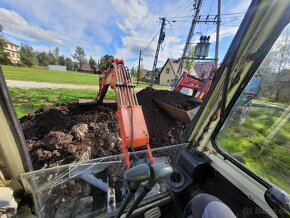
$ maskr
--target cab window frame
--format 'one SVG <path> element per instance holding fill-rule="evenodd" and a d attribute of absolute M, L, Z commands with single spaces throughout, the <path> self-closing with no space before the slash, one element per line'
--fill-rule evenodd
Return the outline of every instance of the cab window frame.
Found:
<path fill-rule="evenodd" d="M 219 133 L 222 129 L 226 122 L 229 117 L 230 113 L 233 109 L 235 104 L 238 100 L 242 94 L 247 85 L 254 76 L 256 72 L 254 72 L 247 78 L 245 78 L 245 85 L 235 93 L 233 97 L 229 103 L 227 108 L 225 111 L 224 115 L 220 120 L 214 130 L 210 140 L 214 149 L 221 155 L 222 155 L 225 161 L 229 161 L 237 167 L 257 181 L 267 189 L 273 188 L 273 186 L 262 177 L 250 169 L 245 166 L 241 163 L 232 157 L 232 156 L 221 149 L 217 142 L 217 137 Z"/>

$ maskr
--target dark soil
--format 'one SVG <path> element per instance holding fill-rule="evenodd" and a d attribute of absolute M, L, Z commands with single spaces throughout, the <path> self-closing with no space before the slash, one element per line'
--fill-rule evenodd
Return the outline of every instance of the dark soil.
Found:
<path fill-rule="evenodd" d="M 119 154 L 121 150 L 121 140 L 119 137 L 119 127 L 115 111 L 110 108 L 101 106 L 80 107 L 75 103 L 73 104 L 64 105 L 51 109 L 45 109 L 39 110 L 34 116 L 26 116 L 21 119 L 21 125 L 25 136 L 28 149 L 31 156 L 32 162 L 34 169 L 38 169 L 56 166 L 89 159 Z"/>
<path fill-rule="evenodd" d="M 181 143 L 182 141 L 182 135 L 186 127 L 186 124 L 180 121 L 176 120 L 168 115 L 154 103 L 154 100 L 158 100 L 179 108 L 185 110 L 189 110 L 195 107 L 195 103 L 190 100 L 190 97 L 178 92 L 169 91 L 165 90 L 155 90 L 151 88 L 146 88 L 137 93 L 137 96 L 139 103 L 142 107 L 150 137 L 150 144 L 152 148 Z"/>
<path fill-rule="evenodd" d="M 35 170 L 52 167 L 75 162 L 119 154 L 121 153 L 121 141 L 119 131 L 120 131 L 116 113 L 116 108 L 112 107 L 98 106 L 80 106 L 76 103 L 72 103 L 55 107 L 50 109 L 44 108 L 38 111 L 33 115 L 28 115 L 20 119 L 20 121 L 26 140 L 28 150 L 30 154 L 33 166 Z M 194 107 L 194 104 L 190 101 L 188 97 L 180 93 L 146 88 L 137 94 L 138 99 L 142 107 L 150 137 L 150 144 L 152 148 L 164 146 L 172 144 L 179 144 L 182 140 L 182 134 L 186 127 L 185 124 L 172 118 L 166 114 L 154 103 L 154 99 L 160 100 L 164 102 L 183 109 L 188 110 Z M 72 180 L 63 186 L 55 188 L 48 193 L 46 204 L 49 211 L 46 217 L 62 217 L 65 211 L 70 210 L 78 205 L 87 205 L 88 211 L 100 209 L 104 207 L 105 194 L 100 190 L 93 188 L 82 180 Z M 105 174 L 109 176 L 110 186 L 115 188 L 117 197 L 117 201 L 121 201 L 121 189 L 123 185 L 120 169 L 111 169 Z M 157 156 L 171 156 L 166 153 L 162 152 Z"/>
<path fill-rule="evenodd" d="M 80 106 L 76 103 L 62 105 L 51 109 L 45 108 L 38 111 L 33 115 L 27 115 L 20 120 L 34 169 L 38 169 L 56 166 L 89 159 L 119 154 L 121 153 L 121 141 L 119 131 L 119 126 L 115 112 L 115 108 L 100 106 Z M 186 127 L 184 123 L 174 119 L 166 114 L 155 104 L 153 100 L 159 100 L 182 109 L 188 110 L 194 107 L 194 104 L 189 97 L 178 92 L 174 92 L 163 90 L 155 90 L 151 88 L 147 88 L 137 93 L 138 100 L 142 107 L 150 137 L 150 144 L 152 148 L 181 143 L 182 141 L 182 134 Z"/>

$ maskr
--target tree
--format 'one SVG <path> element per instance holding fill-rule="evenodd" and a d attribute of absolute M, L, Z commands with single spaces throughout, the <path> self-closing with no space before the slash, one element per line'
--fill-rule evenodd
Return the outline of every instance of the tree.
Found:
<path fill-rule="evenodd" d="M 49 50 L 48 55 L 47 53 L 48 59 L 48 61 L 50 65 L 56 65 L 57 63 L 56 58 L 55 60 L 55 55 L 53 51 Z"/>
<path fill-rule="evenodd" d="M 38 65 L 43 66 L 47 66 L 49 63 L 49 61 L 47 53 L 43 51 L 44 52 L 38 52 L 36 55 L 38 61 Z"/>
<path fill-rule="evenodd" d="M 60 64 L 58 63 L 59 57 L 59 48 L 57 47 L 52 51 L 54 58 L 55 64 Z"/>
<path fill-rule="evenodd" d="M 195 61 L 192 59 L 185 59 L 184 62 L 183 66 L 185 70 L 189 71 L 188 72 L 193 69 L 194 65 L 195 65 Z M 195 57 L 194 56 L 194 48 L 190 48 L 192 49 L 189 49 L 188 54 L 190 55 L 187 55 L 191 58 Z"/>
<path fill-rule="evenodd" d="M 138 72 L 137 71 L 133 66 L 131 69 L 131 75 L 135 77 L 137 77 Z"/>
<path fill-rule="evenodd" d="M 20 48 L 20 51 L 19 51 L 21 63 L 25 65 L 30 67 L 34 65 L 37 65 L 37 58 L 35 52 L 34 52 L 32 47 L 27 45 L 23 45 L 23 43 Z"/>
<path fill-rule="evenodd" d="M 277 73 L 282 71 L 288 65 L 289 67 L 290 63 L 290 45 L 289 40 L 290 34 L 289 36 L 288 31 L 283 37 L 282 35 L 281 39 L 280 43 L 274 44 L 277 45 L 277 49 L 276 47 L 271 53 L 273 53 L 270 55 L 272 60 L 270 65 L 273 67 L 275 72 Z"/>
<path fill-rule="evenodd" d="M 96 61 L 91 57 L 93 56 L 90 56 L 89 63 L 91 69 L 95 72 L 96 72 Z"/>
<path fill-rule="evenodd" d="M 280 76 L 280 72 L 287 67 L 290 66 L 290 45 L 289 41 L 290 37 L 288 30 L 285 33 L 281 35 L 263 62 L 262 66 L 261 66 L 260 70 L 262 74 L 261 86 L 262 88 L 259 95 L 262 99 L 266 100 L 275 101 L 280 101 L 280 94 L 282 87 L 280 87 L 279 83 Z"/>
<path fill-rule="evenodd" d="M 11 61 L 8 55 L 4 50 L 4 49 L 6 45 L 6 43 L 4 39 L 0 37 L 0 64 L 11 64 Z"/>
<path fill-rule="evenodd" d="M 112 62 L 113 56 L 108 54 L 107 54 L 100 59 L 99 69 L 102 74 L 103 72 L 103 71 L 107 70 L 112 64 Z"/>
<path fill-rule="evenodd" d="M 86 59 L 86 57 L 85 59 L 86 55 L 84 49 L 79 46 L 77 46 L 75 50 L 75 52 L 72 56 L 73 58 L 79 62 L 79 68 L 81 71 L 82 67 L 82 64 L 85 63 Z"/>
<path fill-rule="evenodd" d="M 67 57 L 65 61 L 65 63 L 67 70 L 74 70 L 74 65 L 72 59 Z"/>
<path fill-rule="evenodd" d="M 64 55 L 62 55 L 58 57 L 58 64 L 64 66 L 66 65 L 66 63 Z"/>

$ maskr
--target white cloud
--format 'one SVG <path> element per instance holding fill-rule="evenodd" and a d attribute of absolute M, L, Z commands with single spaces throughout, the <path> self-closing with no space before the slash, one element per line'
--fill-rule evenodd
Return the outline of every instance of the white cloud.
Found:
<path fill-rule="evenodd" d="M 251 2 L 251 0 L 242 0 L 244 1 L 232 2 L 233 3 L 232 5 L 228 7 L 224 7 L 224 9 L 229 9 L 225 12 L 228 13 L 245 13 L 247 10 Z"/>
<path fill-rule="evenodd" d="M 119 19 L 117 21 L 119 28 L 124 31 L 129 31 L 133 30 L 140 25 L 144 24 L 143 23 L 142 21 L 149 15 L 148 8 L 147 4 L 144 1 L 140 0 L 131 0 L 127 1 L 123 0 L 111 0 L 113 6 L 117 12 L 118 14 L 122 16 L 123 20 Z"/>
<path fill-rule="evenodd" d="M 29 39 L 36 40 L 47 41 L 56 43 L 60 44 L 68 40 L 68 38 L 57 33 L 52 31 L 43 29 L 36 26 L 31 25 L 22 17 L 19 14 L 12 10 L 8 10 L 1 8 L 0 9 L 0 22 L 4 27 L 7 32 L 16 37 L 19 37 L 20 35 Z"/>
<path fill-rule="evenodd" d="M 139 53 L 139 51 L 142 50 L 143 62 L 144 67 L 150 69 L 153 63 L 158 37 L 158 32 L 160 28 L 160 22 L 158 22 L 159 16 L 154 14 L 150 12 L 146 1 L 140 0 L 128 0 L 130 1 L 121 0 L 121 2 L 116 0 L 111 0 L 113 6 L 117 12 L 119 16 L 117 22 L 118 26 L 125 34 L 121 37 L 122 41 L 122 47 L 118 49 L 116 55 L 123 58 L 130 64 L 137 65 L 137 60 Z M 169 24 L 167 23 L 166 37 L 164 42 L 160 50 L 159 54 L 158 65 L 162 65 L 168 57 L 174 58 L 178 58 L 180 55 L 183 47 L 183 43 L 180 39 L 178 35 L 173 37 L 169 31 Z M 185 33 L 186 35 L 187 29 L 180 28 L 179 31 L 175 31 L 180 34 Z M 173 8 L 167 6 L 171 4 L 166 4 L 167 11 Z M 155 40 L 150 42 L 155 34 L 157 34 Z M 146 46 L 148 46 L 144 53 L 143 51 Z M 166 11 L 162 11 L 162 13 L 166 13 Z M 184 26 L 183 24 L 179 26 Z"/>
<path fill-rule="evenodd" d="M 12 9 L 5 19 L 5 24 L 0 19 L 0 22 L 5 26 L 4 33 L 22 40 L 24 43 L 29 44 L 37 49 L 41 49 L 45 50 L 52 49 L 57 46 L 60 48 L 60 53 L 69 56 L 74 52 L 76 46 L 80 46 L 84 48 L 87 54 L 87 59 L 91 55 L 96 58 L 98 58 L 107 52 L 106 47 L 110 47 L 113 39 L 112 28 L 107 26 L 115 23 L 113 14 L 109 13 L 111 6 L 109 2 L 105 4 L 101 1 L 89 0 L 84 0 L 80 1 L 76 0 L 72 0 L 68 1 L 64 0 L 55 0 L 45 1 L 41 0 L 37 1 L 33 0 L 16 0 L 12 1 L 8 0 L 1 0 Z M 13 22 L 18 19 L 23 22 L 19 24 Z M 24 24 L 26 25 L 20 30 L 19 27 Z"/>
<path fill-rule="evenodd" d="M 160 28 L 159 17 L 166 16 L 173 16 L 190 15 L 192 6 L 191 2 L 184 4 L 185 1 L 160 1 L 156 2 L 141 0 L 113 0 L 107 1 L 85 0 L 51 0 L 47 1 L 43 0 L 1 0 L 0 5 L 8 5 L 10 10 L 4 9 L 0 11 L 5 11 L 6 15 L 0 14 L 0 21 L 5 27 L 4 34 L 8 33 L 11 36 L 18 37 L 15 41 L 23 39 L 25 43 L 28 43 L 39 50 L 45 50 L 52 49 L 57 46 L 60 47 L 60 53 L 69 56 L 74 52 L 75 46 L 80 46 L 85 49 L 88 59 L 90 55 L 97 59 L 106 53 L 110 53 L 124 59 L 129 64 L 135 65 L 139 55 L 139 49 L 143 50 L 152 39 L 154 35 Z M 167 58 L 180 58 L 190 26 L 190 22 L 171 23 L 173 30 L 172 34 L 169 23 L 166 24 L 166 37 L 159 54 L 158 66 L 162 65 Z M 151 69 L 153 62 L 158 36 L 156 38 L 146 50 L 143 55 L 144 67 Z M 238 23 L 231 20 L 223 20 L 221 31 L 221 38 L 234 35 L 237 29 Z M 234 12 L 241 12 L 237 10 L 245 8 L 250 0 L 246 0 L 246 4 L 236 1 L 223 1 L 223 7 Z M 215 40 L 214 28 L 209 27 L 207 33 L 212 35 L 211 42 Z M 230 27 L 226 25 L 234 25 L 234 27 Z M 200 30 L 198 26 L 196 32 Z M 195 38 L 200 38 L 196 34 Z"/>

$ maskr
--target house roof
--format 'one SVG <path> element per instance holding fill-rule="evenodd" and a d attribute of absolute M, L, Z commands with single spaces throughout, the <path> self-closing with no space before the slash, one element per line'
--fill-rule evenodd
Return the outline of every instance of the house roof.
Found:
<path fill-rule="evenodd" d="M 151 70 L 147 71 L 146 76 L 151 76 L 153 73 L 154 76 L 158 76 L 161 71 L 162 68 L 159 67 L 158 69 L 157 67 L 155 71 Z"/>
<path fill-rule="evenodd" d="M 171 65 L 174 72 L 174 74 L 176 74 L 178 70 L 180 61 L 180 59 L 176 60 L 177 59 L 172 59 L 168 58 L 168 60 Z"/>
<path fill-rule="evenodd" d="M 86 71 L 92 71 L 90 64 L 86 63 L 83 63 L 81 67 L 81 70 Z M 96 68 L 96 71 L 100 70 L 99 69 L 97 64 L 93 66 Z M 79 70 L 80 68 L 79 63 L 75 63 L 76 66 Z"/>
<path fill-rule="evenodd" d="M 284 69 L 278 74 L 279 80 L 281 82 L 290 82 L 290 69 Z"/>
<path fill-rule="evenodd" d="M 162 72 L 168 61 L 169 61 L 170 64 L 173 70 L 174 74 L 174 76 L 177 72 L 179 67 L 180 59 L 176 59 L 168 58 L 160 71 L 160 73 Z M 197 76 L 197 75 L 194 69 L 193 69 L 191 70 L 190 70 L 189 74 L 192 75 Z M 183 68 L 182 71 L 182 72 L 184 71 L 188 71 Z"/>
<path fill-rule="evenodd" d="M 0 36 L 7 44 L 15 45 L 13 46 L 20 47 L 18 45 L 8 40 L 2 36 Z"/>

